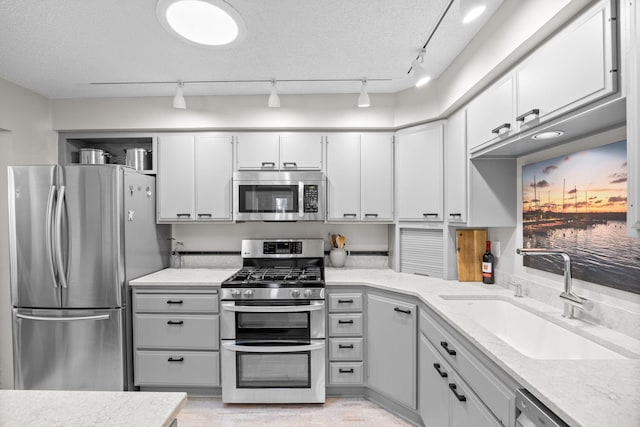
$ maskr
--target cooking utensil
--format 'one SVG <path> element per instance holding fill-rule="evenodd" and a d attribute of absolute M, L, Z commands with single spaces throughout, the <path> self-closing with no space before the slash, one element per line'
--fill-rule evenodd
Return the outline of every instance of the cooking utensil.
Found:
<path fill-rule="evenodd" d="M 79 162 L 82 164 L 107 164 L 107 158 L 111 157 L 110 154 L 101 149 L 91 148 L 81 148 L 79 151 Z"/>
<path fill-rule="evenodd" d="M 125 162 L 127 166 L 134 167 L 137 171 L 150 170 L 151 168 L 151 151 L 143 148 L 126 148 L 125 151 L 126 157 Z"/>
<path fill-rule="evenodd" d="M 345 237 L 342 235 L 338 235 L 336 239 L 337 248 L 342 248 L 344 247 Z"/>

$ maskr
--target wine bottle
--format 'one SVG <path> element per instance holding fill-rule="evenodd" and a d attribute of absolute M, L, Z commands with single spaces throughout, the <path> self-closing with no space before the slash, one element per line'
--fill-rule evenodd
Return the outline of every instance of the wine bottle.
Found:
<path fill-rule="evenodd" d="M 482 280 L 484 284 L 494 284 L 494 257 L 491 251 L 491 242 L 486 240 L 486 251 L 483 255 L 482 260 Z"/>

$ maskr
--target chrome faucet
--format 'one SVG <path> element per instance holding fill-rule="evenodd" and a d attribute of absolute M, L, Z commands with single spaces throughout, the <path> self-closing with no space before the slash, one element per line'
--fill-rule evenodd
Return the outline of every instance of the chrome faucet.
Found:
<path fill-rule="evenodd" d="M 517 248 L 516 253 L 523 256 L 546 255 L 561 255 L 564 261 L 564 289 L 560 296 L 564 301 L 564 305 L 563 316 L 567 318 L 576 318 L 577 310 L 591 310 L 593 306 L 592 302 L 575 294 L 572 289 L 571 261 L 569 255 L 565 252 L 559 250 L 549 249 L 533 249 Z"/>

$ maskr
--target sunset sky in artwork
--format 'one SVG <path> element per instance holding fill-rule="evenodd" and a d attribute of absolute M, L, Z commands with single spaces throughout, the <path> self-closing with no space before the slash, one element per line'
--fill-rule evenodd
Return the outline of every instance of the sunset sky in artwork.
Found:
<path fill-rule="evenodd" d="M 572 213 L 597 212 L 626 212 L 627 188 L 627 173 L 626 140 L 523 166 L 522 174 L 523 196 L 523 212 L 539 209 L 545 211 L 562 212 L 563 196 L 563 180 L 565 185 L 564 204 L 564 212 Z"/>

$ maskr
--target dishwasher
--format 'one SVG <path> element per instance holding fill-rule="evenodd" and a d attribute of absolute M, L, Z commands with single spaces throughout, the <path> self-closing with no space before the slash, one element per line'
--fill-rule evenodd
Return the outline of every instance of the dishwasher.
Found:
<path fill-rule="evenodd" d="M 516 393 L 516 404 L 519 414 L 516 420 L 516 427 L 568 427 L 568 425 L 531 394 L 527 389 L 518 389 Z"/>

